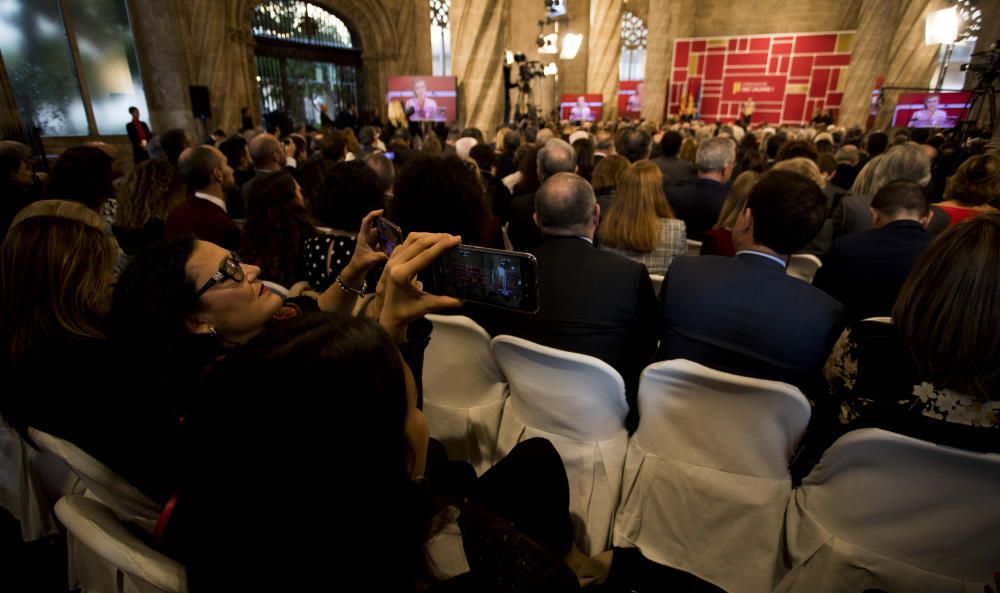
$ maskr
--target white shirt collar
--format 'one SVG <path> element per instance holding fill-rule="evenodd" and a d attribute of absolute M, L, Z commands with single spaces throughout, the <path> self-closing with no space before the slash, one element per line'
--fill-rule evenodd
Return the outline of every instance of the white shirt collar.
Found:
<path fill-rule="evenodd" d="M 782 268 L 786 268 L 786 261 L 783 259 L 773 255 L 757 251 L 751 250 L 741 250 L 735 253 L 737 256 L 741 254 L 749 254 L 758 256 L 766 258 L 776 262 L 780 264 Z"/>
<path fill-rule="evenodd" d="M 593 241 L 592 238 L 585 236 L 578 236 L 578 238 L 579 238 L 586 241 L 592 245 L 593 245 Z"/>
<path fill-rule="evenodd" d="M 206 193 L 200 192 L 195 192 L 194 195 L 195 198 L 206 200 L 220 207 L 224 211 L 228 213 L 225 201 L 215 196 Z"/>

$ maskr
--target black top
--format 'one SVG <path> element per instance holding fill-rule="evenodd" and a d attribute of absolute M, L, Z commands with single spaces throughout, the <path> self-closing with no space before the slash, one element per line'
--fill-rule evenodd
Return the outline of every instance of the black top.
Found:
<path fill-rule="evenodd" d="M 664 184 L 677 184 L 687 182 L 696 177 L 697 172 L 695 166 L 689 161 L 675 157 L 658 156 L 650 160 L 661 169 L 663 176 Z"/>
<path fill-rule="evenodd" d="M 677 218 L 683 220 L 686 225 L 688 238 L 699 241 L 703 240 L 705 231 L 711 228 L 716 223 L 726 197 L 726 189 L 724 185 L 712 179 L 699 178 L 690 183 L 668 187 L 666 196 Z"/>
<path fill-rule="evenodd" d="M 526 251 L 536 247 L 542 243 L 543 237 L 541 231 L 534 222 L 533 216 L 535 212 L 535 194 L 533 192 L 515 197 L 510 203 L 508 236 L 515 250 Z"/>
<path fill-rule="evenodd" d="M 140 229 L 127 229 L 117 226 L 112 227 L 113 233 L 123 251 L 128 255 L 133 256 L 140 251 L 156 242 L 164 237 L 165 229 L 165 220 L 153 218 L 145 226 Z"/>

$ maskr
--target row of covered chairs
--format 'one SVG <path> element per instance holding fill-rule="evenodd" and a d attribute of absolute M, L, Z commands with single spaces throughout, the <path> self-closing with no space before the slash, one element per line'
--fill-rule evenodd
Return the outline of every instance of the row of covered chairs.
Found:
<path fill-rule="evenodd" d="M 435 327 L 424 365 L 424 408 L 434 437 L 442 441 L 451 457 L 470 461 L 480 475 L 520 441 L 537 435 L 548 438 L 563 457 L 570 485 L 571 511 L 580 521 L 576 543 L 591 555 L 612 546 L 636 547 L 651 561 L 690 572 L 730 592 L 885 590 L 953 591 L 984 582 L 1000 564 L 1000 510 L 987 502 L 1000 486 L 1000 456 L 950 449 L 876 429 L 857 431 L 838 440 L 800 487 L 793 489 L 787 466 L 810 421 L 810 405 L 799 390 L 787 384 L 732 375 L 685 360 L 662 361 L 647 367 L 641 378 L 638 400 L 642 420 L 630 439 L 624 425 L 627 410 L 622 379 L 611 367 L 592 357 L 557 350 L 509 336 L 491 337 L 470 319 L 458 316 L 430 316 Z"/>

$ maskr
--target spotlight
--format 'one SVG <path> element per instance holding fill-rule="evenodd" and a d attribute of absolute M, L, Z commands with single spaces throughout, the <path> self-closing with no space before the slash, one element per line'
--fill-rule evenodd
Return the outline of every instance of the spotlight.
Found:
<path fill-rule="evenodd" d="M 582 44 L 583 35 L 581 34 L 567 33 L 563 39 L 562 51 L 560 55 L 560 59 L 567 60 L 571 60 L 575 58 Z"/>

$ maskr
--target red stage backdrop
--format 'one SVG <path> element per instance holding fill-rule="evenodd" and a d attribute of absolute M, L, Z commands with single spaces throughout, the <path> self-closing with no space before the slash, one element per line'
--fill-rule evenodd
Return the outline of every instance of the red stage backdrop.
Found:
<path fill-rule="evenodd" d="M 427 92 L 427 97 L 433 102 L 433 106 L 425 104 L 428 109 L 423 113 L 415 113 L 409 116 L 411 120 L 422 120 L 452 122 L 456 120 L 456 78 L 444 76 L 393 76 L 388 78 L 388 90 L 386 103 L 398 98 L 406 108 L 412 101 L 416 101 L 414 88 L 418 81 L 423 81 Z"/>
<path fill-rule="evenodd" d="M 740 118 L 743 105 L 751 96 L 755 104 L 752 122 L 787 123 L 807 123 L 818 109 L 831 109 L 835 114 L 839 111 L 855 36 L 854 31 L 803 33 L 679 39 L 675 41 L 667 114 L 677 116 L 681 107 L 692 100 L 702 119 L 732 121 Z"/>
<path fill-rule="evenodd" d="M 641 111 L 642 91 L 640 85 L 643 85 L 643 81 L 620 81 L 619 86 L 617 100 L 617 105 L 618 113 L 623 116 L 638 117 Z"/>
<path fill-rule="evenodd" d="M 560 118 L 564 120 L 577 121 L 597 121 L 601 119 L 602 115 L 603 98 L 601 94 L 583 93 L 572 94 L 566 93 L 562 95 L 560 107 Z M 572 112 L 577 106 L 580 97 L 584 97 L 587 108 L 577 115 L 583 115 L 580 118 L 572 117 Z"/>

